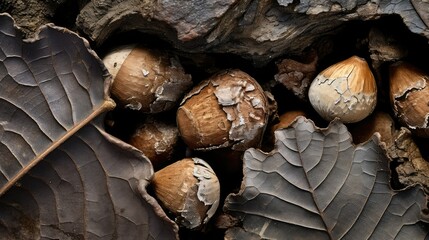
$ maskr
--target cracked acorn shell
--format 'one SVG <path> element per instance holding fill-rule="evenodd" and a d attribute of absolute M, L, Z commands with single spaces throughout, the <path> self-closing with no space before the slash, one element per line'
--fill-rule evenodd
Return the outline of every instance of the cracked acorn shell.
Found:
<path fill-rule="evenodd" d="M 390 84 L 390 98 L 394 113 L 401 123 L 407 127 L 416 135 L 423 137 L 429 137 L 429 88 L 427 85 L 429 78 L 427 74 L 420 69 L 408 63 L 401 61 L 391 65 L 389 70 Z"/>
<path fill-rule="evenodd" d="M 146 48 L 140 45 L 135 44 L 122 46 L 107 54 L 103 59 L 104 64 L 112 76 L 113 80 L 111 90 L 111 94 L 120 106 L 134 110 L 138 110 L 147 113 L 157 113 L 166 111 L 172 108 L 188 89 L 192 85 L 191 76 L 185 73 L 177 58 L 165 52 Z"/>
<path fill-rule="evenodd" d="M 338 118 L 345 123 L 352 123 L 360 121 L 370 115 L 375 108 L 377 101 L 377 88 L 375 79 L 366 61 L 360 57 L 352 56 L 352 57 L 332 65 L 321 72 L 313 81 L 310 86 L 308 95 L 311 104 L 318 114 L 323 118 L 328 121 Z"/>
<path fill-rule="evenodd" d="M 268 120 L 270 111 L 267 98 L 263 90 L 256 80 L 243 71 L 234 69 L 236 70 L 228 70 L 215 75 L 197 85 L 185 97 L 178 110 L 176 119 L 180 134 L 182 138 L 189 148 L 199 150 L 208 150 L 226 147 L 231 147 L 232 150 L 243 151 L 250 147 L 255 147 L 259 145 Z"/>
<path fill-rule="evenodd" d="M 220 185 L 217 177 L 211 167 L 204 161 L 198 158 L 186 158 L 170 165 L 156 172 L 152 182 L 156 197 L 160 200 L 161 204 L 175 215 L 175 221 L 180 225 L 190 229 L 195 229 L 207 223 L 217 210 L 220 199 Z"/>
<path fill-rule="evenodd" d="M 179 144 L 179 133 L 175 123 L 168 121 L 161 117 L 149 116 L 142 122 L 140 126 L 136 128 L 134 132 L 129 139 L 128 142 L 135 147 L 143 152 L 150 160 L 155 170 L 157 170 L 161 167 L 164 166 L 173 159 L 174 155 L 179 153 L 176 148 Z"/>

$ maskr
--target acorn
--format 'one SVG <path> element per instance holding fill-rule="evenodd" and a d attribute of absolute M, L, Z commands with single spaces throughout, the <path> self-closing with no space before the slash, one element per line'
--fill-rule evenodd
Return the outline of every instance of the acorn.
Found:
<path fill-rule="evenodd" d="M 127 142 L 143 152 L 145 155 L 151 161 L 154 168 L 156 170 L 165 165 L 173 160 L 174 156 L 178 154 L 179 141 L 180 139 L 178 129 L 175 122 L 170 122 L 160 117 L 148 116 L 135 130 Z"/>
<path fill-rule="evenodd" d="M 268 101 L 264 91 L 257 81 L 246 73 L 240 70 L 228 70 L 215 75 L 199 84 L 185 96 L 177 112 L 177 124 L 182 138 L 189 148 L 197 150 L 208 150 L 226 147 L 231 147 L 232 150 L 243 151 L 250 147 L 256 147 L 260 144 L 271 110 L 268 106 Z"/>
<path fill-rule="evenodd" d="M 428 82 L 429 76 L 422 70 L 406 62 L 401 61 L 391 65 L 389 70 L 390 86 L 390 99 L 395 115 L 403 125 L 410 129 L 415 135 L 422 137 L 429 137 L 429 91 Z"/>
<path fill-rule="evenodd" d="M 354 56 L 330 66 L 317 75 L 310 85 L 308 96 L 311 104 L 318 114 L 324 119 L 328 121 L 338 118 L 345 123 L 352 123 L 360 121 L 370 115 L 375 108 L 377 101 L 377 88 L 375 79 L 366 61 L 359 57 Z"/>
<path fill-rule="evenodd" d="M 111 74 L 113 79 L 111 93 L 114 99 L 118 102 L 120 106 L 134 110 L 138 110 L 147 113 L 157 113 L 169 110 L 174 107 L 179 100 L 192 85 L 191 76 L 185 72 L 177 58 L 165 52 L 158 50 L 145 48 L 141 45 L 134 44 L 122 46 L 108 53 L 103 59 L 104 64 Z"/>
<path fill-rule="evenodd" d="M 216 211 L 218 207 L 220 199 L 220 185 L 217 177 L 213 170 L 204 160 L 197 158 L 186 158 L 170 165 L 156 172 L 153 179 L 152 183 L 156 197 L 160 201 L 161 205 L 170 211 L 175 217 L 175 221 L 181 226 L 191 229 L 195 229 L 201 227 L 209 221 Z"/>
<path fill-rule="evenodd" d="M 295 120 L 297 117 L 302 116 L 307 117 L 307 115 L 304 111 L 300 110 L 290 110 L 292 111 L 288 111 L 280 115 L 279 120 L 279 122 L 272 127 L 272 133 L 277 130 L 289 127 Z"/>
<path fill-rule="evenodd" d="M 385 112 L 375 111 L 372 115 L 365 119 L 357 123 L 348 125 L 347 127 L 349 131 L 353 138 L 353 143 L 358 144 L 368 141 L 377 131 L 380 135 L 380 141 L 385 143 L 388 149 L 393 143 L 394 141 L 395 126 L 394 121 L 389 114 Z"/>

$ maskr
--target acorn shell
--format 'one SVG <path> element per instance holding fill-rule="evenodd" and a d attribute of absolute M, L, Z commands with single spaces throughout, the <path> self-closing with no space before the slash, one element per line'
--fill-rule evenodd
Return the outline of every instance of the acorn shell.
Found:
<path fill-rule="evenodd" d="M 155 193 L 161 204 L 176 216 L 175 221 L 182 226 L 191 229 L 195 229 L 208 222 L 218 208 L 220 197 L 220 185 L 217 176 L 209 165 L 201 159 L 197 158 L 185 158 L 166 167 L 156 172 L 152 182 Z"/>
<path fill-rule="evenodd" d="M 307 117 L 306 113 L 304 111 L 300 110 L 291 110 L 293 111 L 288 111 L 280 115 L 279 119 L 279 123 L 275 124 L 272 128 L 272 132 L 276 131 L 276 130 L 289 127 L 295 120 L 297 117 L 302 116 Z"/>
<path fill-rule="evenodd" d="M 177 58 L 159 50 L 148 49 L 140 45 L 125 45 L 114 50 L 104 57 L 103 61 L 113 78 L 111 93 L 120 106 L 134 110 L 138 110 L 147 113 L 159 113 L 170 109 L 176 105 L 178 101 L 184 94 L 192 84 L 191 76 L 185 73 Z"/>
<path fill-rule="evenodd" d="M 155 170 L 159 169 L 162 166 L 164 166 L 173 159 L 173 155 L 178 153 L 176 148 L 179 144 L 179 133 L 176 124 L 166 121 L 160 117 L 150 116 L 136 128 L 134 132 L 127 142 L 143 152 L 153 164 Z"/>
<path fill-rule="evenodd" d="M 177 122 L 179 130 L 183 140 L 191 149 L 202 150 L 207 150 L 225 147 L 230 147 L 234 150 L 245 150 L 250 147 L 257 147 L 261 142 L 263 133 L 267 124 L 270 111 L 266 95 L 257 81 L 247 74 L 239 70 L 227 70 L 211 77 L 207 80 L 202 82 L 193 89 L 183 100 L 177 112 Z"/>
<path fill-rule="evenodd" d="M 353 56 L 345 60 L 335 64 L 322 71 L 313 81 L 310 86 L 308 95 L 311 104 L 321 117 L 328 121 L 338 118 L 345 123 L 350 123 L 357 122 L 365 118 L 372 113 L 375 108 L 377 100 L 377 89 L 374 77 L 366 61 L 356 56 Z"/>
<path fill-rule="evenodd" d="M 422 137 L 429 137 L 429 126 L 428 122 L 429 114 L 429 89 L 427 85 L 429 78 L 427 74 L 420 69 L 408 63 L 402 61 L 391 65 L 389 73 L 390 79 L 390 98 L 394 113 L 401 123 L 410 129 L 415 134 Z"/>

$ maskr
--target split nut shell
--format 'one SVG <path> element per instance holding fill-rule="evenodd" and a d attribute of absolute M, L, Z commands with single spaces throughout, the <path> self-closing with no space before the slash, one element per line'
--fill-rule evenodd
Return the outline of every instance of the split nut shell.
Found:
<path fill-rule="evenodd" d="M 389 73 L 390 81 L 390 98 L 394 113 L 401 123 L 410 129 L 415 134 L 422 137 L 429 137 L 429 89 L 428 84 L 429 76 L 422 70 L 406 62 L 398 62 L 391 65 Z"/>
<path fill-rule="evenodd" d="M 352 57 L 332 65 L 321 72 L 313 81 L 310 86 L 308 95 L 311 104 L 321 117 L 328 121 L 338 118 L 345 123 L 351 123 L 360 121 L 370 115 L 375 108 L 377 100 L 377 89 L 375 79 L 366 61 L 356 56 Z"/>
<path fill-rule="evenodd" d="M 243 151 L 250 147 L 256 147 L 260 144 L 269 116 L 268 100 L 263 90 L 256 80 L 244 72 L 239 70 L 227 70 L 211 77 L 207 80 L 202 82 L 187 94 L 177 112 L 177 122 L 180 133 L 184 141 L 191 149 L 202 150 L 207 150 L 226 147 L 230 147 L 234 150 Z"/>
<path fill-rule="evenodd" d="M 220 185 L 217 177 L 211 167 L 204 161 L 198 158 L 185 158 L 166 167 L 156 172 L 152 181 L 156 196 L 160 201 L 163 206 L 173 213 L 176 217 L 176 222 L 180 225 L 190 229 L 195 229 L 207 223 L 217 210 L 220 198 Z"/>
<path fill-rule="evenodd" d="M 138 45 L 125 45 L 107 54 L 103 59 L 104 64 L 111 74 L 113 78 L 111 93 L 115 100 L 117 100 L 120 106 L 134 110 L 138 110 L 147 113 L 159 113 L 170 109 L 175 106 L 178 101 L 188 89 L 192 85 L 191 76 L 185 73 L 178 60 L 173 56 L 171 56 L 165 52 L 152 49 L 148 49 Z"/>

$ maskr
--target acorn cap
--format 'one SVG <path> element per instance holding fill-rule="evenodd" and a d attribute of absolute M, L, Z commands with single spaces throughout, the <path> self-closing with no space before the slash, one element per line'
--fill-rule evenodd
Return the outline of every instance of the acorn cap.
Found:
<path fill-rule="evenodd" d="M 160 200 L 161 204 L 176 216 L 176 222 L 182 226 L 190 229 L 194 229 L 208 222 L 218 208 L 220 197 L 220 185 L 217 177 L 211 167 L 204 161 L 198 158 L 185 158 L 166 167 L 155 173 L 152 183 L 155 191 L 156 197 Z"/>
<path fill-rule="evenodd" d="M 233 150 L 245 150 L 250 147 L 255 147 L 260 144 L 271 110 L 268 106 L 268 101 L 266 96 L 260 85 L 249 75 L 239 70 L 227 70 L 211 77 L 207 80 L 202 82 L 187 94 L 181 104 L 177 112 L 177 122 L 180 133 L 184 141 L 191 149 L 202 150 L 207 150 L 225 147 L 232 147 Z"/>
<path fill-rule="evenodd" d="M 390 97 L 395 115 L 399 118 L 400 122 L 410 129 L 416 134 L 423 137 L 429 137 L 429 126 L 428 122 L 429 116 L 429 89 L 427 86 L 427 81 L 429 80 L 429 76 L 422 70 L 408 63 L 402 61 L 391 65 L 389 70 L 390 82 Z"/>
<path fill-rule="evenodd" d="M 354 56 L 330 66 L 321 72 L 312 82 L 308 93 L 310 102 L 315 110 L 326 120 L 330 121 L 337 117 L 343 122 L 348 123 L 357 122 L 363 119 L 372 113 L 376 106 L 377 90 L 375 79 L 366 61 L 359 57 Z"/>

